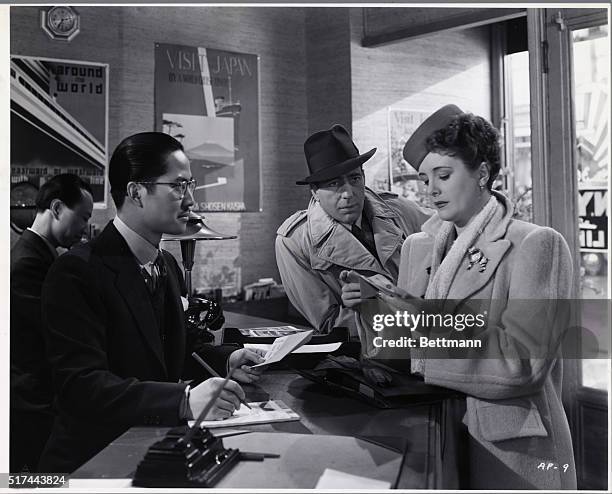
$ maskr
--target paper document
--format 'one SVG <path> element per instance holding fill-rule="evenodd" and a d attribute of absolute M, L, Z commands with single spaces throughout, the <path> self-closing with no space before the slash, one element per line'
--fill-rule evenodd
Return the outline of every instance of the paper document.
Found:
<path fill-rule="evenodd" d="M 292 410 L 280 400 L 268 400 L 270 401 L 248 403 L 252 408 L 252 410 L 243 405 L 230 417 L 223 420 L 206 420 L 201 423 L 202 427 L 212 428 L 242 426 L 263 423 L 267 423 L 293 421 L 300 419 L 299 415 Z M 188 421 L 190 428 L 194 425 L 195 421 Z"/>
<path fill-rule="evenodd" d="M 369 298 L 376 297 L 382 294 L 389 297 L 407 300 L 417 298 L 404 290 L 396 286 L 383 276 L 378 274 L 368 277 L 366 277 L 354 271 L 352 271 L 359 279 L 362 298 Z"/>
<path fill-rule="evenodd" d="M 320 344 L 306 344 L 294 350 L 292 353 L 300 354 L 305 353 L 331 353 L 339 349 L 342 343 L 337 341 L 336 343 Z M 271 348 L 273 344 L 245 343 L 244 346 L 245 348 L 256 349 L 262 350 L 268 352 Z"/>
<path fill-rule="evenodd" d="M 351 474 L 328 468 L 326 468 L 320 478 L 314 489 L 353 489 L 366 490 L 370 489 L 375 490 L 383 490 L 390 489 L 391 483 L 386 481 L 378 480 Z"/>
<path fill-rule="evenodd" d="M 251 366 L 252 368 L 256 368 L 280 361 L 287 355 L 302 345 L 309 341 L 312 336 L 313 330 L 304 331 L 291 335 L 283 336 L 275 339 L 271 347 L 266 354 L 264 358 L 264 362 Z"/>
<path fill-rule="evenodd" d="M 244 336 L 253 337 L 279 337 L 299 333 L 304 331 L 304 329 L 299 329 L 292 326 L 279 326 L 277 327 L 263 327 L 251 328 L 239 329 L 240 333 Z"/>
<path fill-rule="evenodd" d="M 70 478 L 69 483 L 70 488 L 90 489 L 94 489 L 98 492 L 108 489 L 122 489 L 119 492 L 131 487 L 132 483 L 132 478 L 87 478 L 83 479 L 75 478 Z"/>

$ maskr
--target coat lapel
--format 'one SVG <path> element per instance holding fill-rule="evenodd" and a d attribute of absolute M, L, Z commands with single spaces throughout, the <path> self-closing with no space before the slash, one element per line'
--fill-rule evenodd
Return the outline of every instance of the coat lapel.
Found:
<path fill-rule="evenodd" d="M 317 202 L 311 201 L 308 214 L 308 226 L 313 243 L 313 253 L 311 257 L 311 264 L 314 269 L 327 269 L 331 263 L 349 269 L 369 271 L 387 275 L 380 264 L 370 252 L 342 225 L 328 216 Z"/>
<path fill-rule="evenodd" d="M 158 327 L 148 291 L 134 257 L 126 243 L 111 222 L 100 236 L 98 244 L 101 249 L 100 255 L 106 265 L 116 273 L 115 285 L 119 294 L 123 297 L 129 310 L 133 317 L 136 326 L 142 335 L 148 347 L 155 355 L 167 375 L 167 371 L 163 356 L 163 349 Z"/>
<path fill-rule="evenodd" d="M 488 260 L 485 270 L 480 273 L 478 263 L 470 269 L 466 269 L 469 263 L 466 253 L 455 275 L 447 296 L 448 299 L 461 300 L 468 298 L 482 289 L 488 282 L 494 274 L 498 266 L 512 243 L 504 237 L 512 217 L 513 209 L 511 203 L 503 194 L 493 191 L 491 192 L 504 207 L 504 214 L 499 222 L 491 221 L 485 226 L 483 231 L 477 239 L 474 246 L 481 251 Z M 435 236 L 436 231 L 441 227 L 442 222 L 436 214 L 430 220 L 423 225 L 423 230 L 427 230 L 430 235 Z"/>
<path fill-rule="evenodd" d="M 495 241 L 478 241 L 475 245 L 483 254 L 488 260 L 484 271 L 480 273 L 478 264 L 473 265 L 471 269 L 467 269 L 469 262 L 467 256 L 465 256 L 456 274 L 448 294 L 448 299 L 461 300 L 471 297 L 475 293 L 481 290 L 488 282 L 494 274 L 500 262 L 511 245 L 511 241 L 504 239 L 499 239 Z"/>
<path fill-rule="evenodd" d="M 365 207 L 366 213 L 371 220 L 372 228 L 374 235 L 377 252 L 382 266 L 385 266 L 389 260 L 401 247 L 406 237 L 403 231 L 396 224 L 397 213 L 387 206 L 382 199 L 378 200 L 374 193 L 370 195 L 366 193 L 366 200 Z"/>
<path fill-rule="evenodd" d="M 166 262 L 167 270 L 167 275 L 165 301 L 165 314 L 167 341 L 166 347 L 168 374 L 172 381 L 179 379 L 183 365 L 182 357 L 185 352 L 185 333 L 183 329 L 184 321 L 184 313 L 181 301 L 181 294 L 180 283 L 173 267 L 174 263 L 167 258 L 172 255 L 162 250 Z"/>
<path fill-rule="evenodd" d="M 380 262 L 357 240 L 349 230 L 329 216 L 316 201 L 311 201 L 308 212 L 308 226 L 313 243 L 313 254 L 311 258 L 311 266 L 316 269 L 326 269 L 331 264 L 359 271 L 369 271 L 381 274 L 387 277 L 390 275 L 384 267 L 392 255 L 398 251 L 404 239 L 403 232 L 398 228 L 393 220 L 397 215 L 370 191 L 366 188 L 366 202 L 364 208 L 370 219 L 376 247 Z"/>

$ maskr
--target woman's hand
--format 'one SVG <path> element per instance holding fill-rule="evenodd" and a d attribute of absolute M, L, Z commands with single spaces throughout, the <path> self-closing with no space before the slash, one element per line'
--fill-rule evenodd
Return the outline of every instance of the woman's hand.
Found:
<path fill-rule="evenodd" d="M 385 387 L 391 384 L 393 378 L 391 374 L 385 370 L 379 367 L 374 364 L 369 363 L 367 359 L 362 359 L 361 364 L 362 372 L 365 378 L 372 384 L 378 386 Z"/>
<path fill-rule="evenodd" d="M 362 302 L 361 294 L 361 290 L 358 278 L 353 271 L 344 270 L 340 274 L 339 279 L 342 285 L 342 292 L 341 297 L 344 306 L 348 308 L 354 308 Z"/>
<path fill-rule="evenodd" d="M 425 308 L 424 300 L 418 299 L 404 299 L 397 297 L 393 297 L 381 292 L 378 296 L 383 301 L 394 311 L 406 311 L 410 313 L 418 313 Z"/>

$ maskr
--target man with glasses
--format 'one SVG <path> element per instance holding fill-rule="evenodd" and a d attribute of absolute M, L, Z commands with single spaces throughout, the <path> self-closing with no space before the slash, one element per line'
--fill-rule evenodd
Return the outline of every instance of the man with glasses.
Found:
<path fill-rule="evenodd" d="M 277 231 L 276 248 L 277 263 L 284 287 L 290 300 L 318 332 L 324 333 L 338 326 L 349 327 L 351 336 L 357 337 L 354 307 L 361 302 L 359 283 L 342 277 L 342 270 L 354 270 L 365 276 L 380 274 L 397 283 L 401 246 L 406 236 L 418 231 L 428 215 L 414 204 L 388 192 L 376 193 L 365 186 L 362 165 L 374 155 L 375 148 L 361 155 L 346 129 L 340 125 L 334 125 L 330 129 L 314 133 L 303 144 L 310 175 L 296 184 L 310 186 L 312 196 L 308 209 L 295 213 L 284 222 Z M 342 299 L 342 287 L 346 283 L 345 300 Z"/>
<path fill-rule="evenodd" d="M 95 240 L 62 256 L 50 270 L 43 289 L 42 303 L 49 357 L 54 370 L 57 416 L 51 435 L 39 464 L 39 472 L 71 472 L 98 452 L 129 427 L 139 425 L 173 426 L 198 416 L 224 379 L 213 377 L 191 387 L 179 379 L 201 375 L 203 371 L 189 355 L 186 343 L 182 300 L 183 282 L 179 267 L 172 255 L 159 249 L 162 234 L 181 234 L 185 232 L 190 211 L 194 204 L 195 181 L 192 177 L 189 161 L 180 142 L 167 134 L 148 132 L 131 136 L 122 141 L 112 155 L 109 166 L 111 192 L 118 214 Z M 202 357 L 222 375 L 228 367 L 237 367 L 234 378 L 242 382 L 255 382 L 261 373 L 245 365 L 263 360 L 258 352 L 209 347 L 202 350 Z M 230 380 L 208 415 L 208 419 L 222 419 L 232 415 L 246 395 L 238 383 Z"/>

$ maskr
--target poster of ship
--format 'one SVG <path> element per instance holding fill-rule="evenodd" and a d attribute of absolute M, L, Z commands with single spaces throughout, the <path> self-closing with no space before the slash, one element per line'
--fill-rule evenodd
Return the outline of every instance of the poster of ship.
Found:
<path fill-rule="evenodd" d="M 107 193 L 108 72 L 108 65 L 99 63 L 20 56 L 10 56 L 11 157 L 11 206 L 28 207 L 32 205 L 36 191 L 50 178 L 61 173 L 75 173 L 91 184 L 95 207 L 105 207 Z"/>
<path fill-rule="evenodd" d="M 256 55 L 237 53 L 206 48 L 157 43 L 155 47 L 155 108 L 156 130 L 172 135 L 183 144 L 186 153 L 191 162 L 192 173 L 198 184 L 195 191 L 196 211 L 260 211 L 259 92 L 259 61 Z"/>

